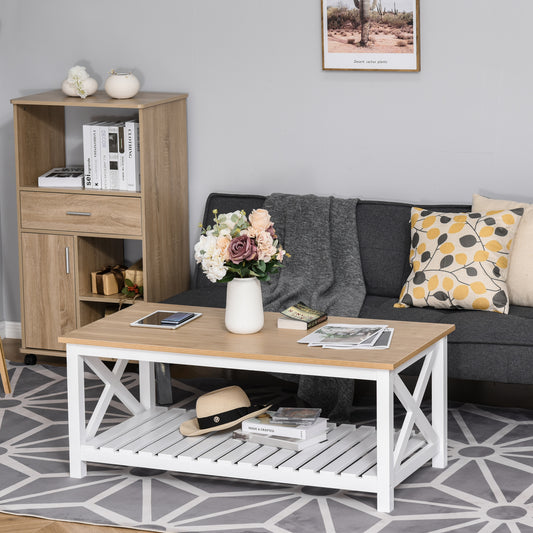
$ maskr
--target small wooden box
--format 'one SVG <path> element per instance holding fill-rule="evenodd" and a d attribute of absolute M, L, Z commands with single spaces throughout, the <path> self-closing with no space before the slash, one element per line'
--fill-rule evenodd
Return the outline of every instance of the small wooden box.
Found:
<path fill-rule="evenodd" d="M 124 278 L 129 280 L 135 285 L 139 287 L 143 286 L 143 264 L 141 259 L 126 269 L 124 273 Z"/>
<path fill-rule="evenodd" d="M 114 267 L 108 267 L 100 271 L 95 272 L 91 272 L 91 277 L 92 293 L 97 294 L 110 295 L 119 293 L 122 289 L 124 285 L 124 275 L 125 267 L 121 266 L 116 266 Z"/>

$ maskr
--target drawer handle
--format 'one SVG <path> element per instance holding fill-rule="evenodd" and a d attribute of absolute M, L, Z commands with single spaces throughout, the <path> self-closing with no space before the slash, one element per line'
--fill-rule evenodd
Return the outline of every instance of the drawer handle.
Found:
<path fill-rule="evenodd" d="M 67 215 L 82 216 L 91 216 L 91 213 L 89 212 L 83 212 L 71 211 L 67 211 L 66 213 Z"/>

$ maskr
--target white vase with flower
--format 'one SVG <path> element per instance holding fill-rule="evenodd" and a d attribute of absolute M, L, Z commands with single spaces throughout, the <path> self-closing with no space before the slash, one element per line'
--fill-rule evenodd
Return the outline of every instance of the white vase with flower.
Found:
<path fill-rule="evenodd" d="M 203 271 L 211 282 L 228 282 L 225 318 L 225 325 L 230 332 L 240 334 L 250 334 L 261 330 L 264 324 L 264 317 L 260 282 L 270 279 L 270 274 L 277 272 L 281 267 L 286 252 L 280 245 L 268 211 L 261 209 L 256 209 L 247 217 L 245 211 L 237 211 L 220 215 L 214 210 L 214 225 L 202 229 L 202 234 L 194 249 L 196 262 L 201 264 Z"/>
<path fill-rule="evenodd" d="M 98 83 L 94 78 L 90 77 L 85 67 L 77 65 L 69 69 L 68 76 L 62 83 L 61 90 L 68 96 L 77 96 L 83 99 L 95 93 L 98 87 Z"/>

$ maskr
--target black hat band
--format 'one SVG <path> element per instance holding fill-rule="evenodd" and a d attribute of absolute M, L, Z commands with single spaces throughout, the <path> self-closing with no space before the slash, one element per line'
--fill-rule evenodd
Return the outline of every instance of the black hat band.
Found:
<path fill-rule="evenodd" d="M 219 413 L 206 417 L 197 418 L 199 428 L 203 430 L 219 426 L 233 422 L 253 412 L 261 410 L 264 406 L 256 406 L 245 407 L 241 407 L 221 413 Z"/>

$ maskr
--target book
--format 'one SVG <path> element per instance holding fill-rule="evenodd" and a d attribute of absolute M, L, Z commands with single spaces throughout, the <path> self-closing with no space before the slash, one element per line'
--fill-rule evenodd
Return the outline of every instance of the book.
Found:
<path fill-rule="evenodd" d="M 271 414 L 272 421 L 276 423 L 289 423 L 295 425 L 309 425 L 314 423 L 319 417 L 321 413 L 321 408 L 295 407 L 281 407 L 276 411 Z"/>
<path fill-rule="evenodd" d="M 327 320 L 327 313 L 311 308 L 301 301 L 289 307 L 281 312 L 282 316 L 278 318 L 278 328 L 295 329 L 304 330 L 312 328 L 318 324 Z"/>
<path fill-rule="evenodd" d="M 87 189 L 93 189 L 94 169 L 94 162 L 92 155 L 92 148 L 91 129 L 92 123 L 87 123 L 82 126 L 83 149 L 84 165 L 84 187 Z"/>
<path fill-rule="evenodd" d="M 100 156 L 99 160 L 101 172 L 100 178 L 101 182 L 101 189 L 110 189 L 110 179 L 109 156 L 109 141 L 108 132 L 109 122 L 103 122 L 98 125 L 99 129 Z"/>
<path fill-rule="evenodd" d="M 305 449 L 311 446 L 316 445 L 327 440 L 327 433 L 326 431 L 308 439 L 297 439 L 288 437 L 276 436 L 272 436 L 253 433 L 247 433 L 238 430 L 233 432 L 233 438 L 248 442 L 251 442 L 264 445 L 298 451 Z"/>
<path fill-rule="evenodd" d="M 125 125 L 123 121 L 118 124 L 118 173 L 119 177 L 118 182 L 119 182 L 118 189 L 125 191 L 127 190 L 126 171 L 126 162 L 125 139 Z"/>
<path fill-rule="evenodd" d="M 38 177 L 38 186 L 41 187 L 66 188 L 84 188 L 84 166 L 70 166 L 68 167 L 58 167 L 51 169 L 44 174 Z"/>
<path fill-rule="evenodd" d="M 126 185 L 128 191 L 140 191 L 140 168 L 139 159 L 140 155 L 139 132 L 139 126 L 138 122 L 132 121 L 125 121 L 125 150 L 126 154 L 125 158 L 126 164 Z"/>
<path fill-rule="evenodd" d="M 90 124 L 91 151 L 92 173 L 92 189 L 102 189 L 102 184 L 101 149 L 100 128 L 100 124 L 104 123 L 101 121 L 95 121 Z"/>
<path fill-rule="evenodd" d="M 108 167 L 107 171 L 109 176 L 109 189 L 119 190 L 120 186 L 119 169 L 119 127 L 117 122 L 112 122 L 107 127 L 107 139 L 108 161 Z"/>
<path fill-rule="evenodd" d="M 327 430 L 327 418 L 318 418 L 314 423 L 309 425 L 299 424 L 295 425 L 289 424 L 274 423 L 268 416 L 261 418 L 252 418 L 242 421 L 242 432 L 286 437 L 300 439 L 307 439 L 322 433 Z"/>

